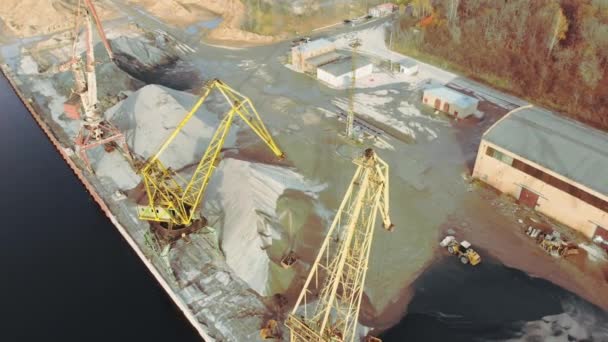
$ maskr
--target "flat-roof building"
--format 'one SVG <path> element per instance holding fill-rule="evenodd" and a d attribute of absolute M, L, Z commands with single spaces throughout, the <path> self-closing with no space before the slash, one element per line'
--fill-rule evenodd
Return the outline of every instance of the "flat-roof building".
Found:
<path fill-rule="evenodd" d="M 402 73 L 408 75 L 413 75 L 417 73 L 418 71 L 418 65 L 419 64 L 412 60 L 407 59 L 409 60 L 403 60 L 399 62 L 400 73 Z"/>
<path fill-rule="evenodd" d="M 326 39 L 321 38 L 321 39 L 314 40 L 307 43 L 301 44 L 292 48 L 292 65 L 297 71 L 314 73 L 317 67 L 321 65 L 320 63 L 326 64 L 338 59 L 341 56 L 335 52 L 336 48 L 334 43 Z"/>
<path fill-rule="evenodd" d="M 349 86 L 353 76 L 353 64 L 352 57 L 349 57 L 321 66 L 317 70 L 317 78 L 322 81 L 336 88 Z M 373 64 L 366 58 L 359 56 L 355 60 L 355 74 L 358 79 L 373 74 Z"/>
<path fill-rule="evenodd" d="M 423 103 L 429 106 L 458 118 L 465 118 L 476 113 L 479 100 L 446 87 L 438 87 L 424 90 L 423 95 Z"/>
<path fill-rule="evenodd" d="M 581 232 L 589 238 L 600 236 L 608 242 L 608 179 L 605 174 L 608 169 L 608 134 L 540 108 L 527 106 L 512 111 L 487 130 L 482 137 L 472 177 L 482 180 L 497 189 L 518 199 L 519 203 L 534 209 Z"/>
<path fill-rule="evenodd" d="M 392 3 L 384 3 L 370 8 L 368 12 L 368 14 L 374 17 L 381 17 L 386 16 L 398 10 L 398 6 Z"/>

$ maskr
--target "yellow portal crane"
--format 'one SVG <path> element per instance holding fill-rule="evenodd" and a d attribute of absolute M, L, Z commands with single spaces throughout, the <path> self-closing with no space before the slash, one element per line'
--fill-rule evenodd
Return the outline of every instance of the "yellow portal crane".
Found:
<path fill-rule="evenodd" d="M 197 218 L 197 209 L 203 197 L 206 188 L 216 166 L 219 162 L 218 158 L 236 114 L 261 138 L 277 157 L 283 158 L 284 154 L 275 143 L 249 98 L 236 91 L 218 79 L 214 79 L 206 83 L 203 89 L 203 94 L 186 116 L 163 144 L 157 153 L 148 160 L 140 172 L 143 179 L 148 200 L 148 205 L 138 207 L 138 217 L 143 220 L 166 223 L 169 229 L 190 226 Z M 163 165 L 159 158 L 205 101 L 214 89 L 221 93 L 230 106 L 230 110 L 225 114 L 213 136 L 207 149 L 197 166 L 191 179 L 187 184 L 176 176 L 175 172 Z"/>
<path fill-rule="evenodd" d="M 356 330 L 362 296 L 377 213 L 379 210 L 383 221 L 384 228 L 390 231 L 394 228 L 389 217 L 389 166 L 378 157 L 372 149 L 366 149 L 364 154 L 353 161 L 358 167 L 310 272 L 293 310 L 287 319 L 286 324 L 289 329 L 292 342 L 351 342 L 356 340 Z"/>

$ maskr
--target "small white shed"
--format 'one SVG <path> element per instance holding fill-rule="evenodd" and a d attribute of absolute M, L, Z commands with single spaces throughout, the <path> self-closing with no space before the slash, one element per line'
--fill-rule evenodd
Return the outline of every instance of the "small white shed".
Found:
<path fill-rule="evenodd" d="M 394 12 L 398 9 L 398 6 L 392 3 L 384 3 L 370 8 L 368 12 L 368 14 L 372 16 L 377 18 L 386 16 Z"/>
<path fill-rule="evenodd" d="M 317 68 L 317 78 L 322 81 L 334 87 L 341 87 L 350 86 L 353 74 L 352 58 L 346 58 L 335 62 L 321 66 Z M 373 72 L 373 64 L 368 60 L 359 56 L 356 60 L 356 68 L 355 66 L 356 78 L 359 79 L 371 75 Z"/>
<path fill-rule="evenodd" d="M 414 61 L 410 60 L 403 60 L 399 62 L 400 72 L 409 76 L 414 75 L 418 72 L 418 65 L 419 64 Z"/>
<path fill-rule="evenodd" d="M 428 106 L 444 112 L 458 118 L 465 118 L 476 113 L 479 100 L 446 87 L 439 87 L 425 90 L 423 94 L 423 103 Z"/>

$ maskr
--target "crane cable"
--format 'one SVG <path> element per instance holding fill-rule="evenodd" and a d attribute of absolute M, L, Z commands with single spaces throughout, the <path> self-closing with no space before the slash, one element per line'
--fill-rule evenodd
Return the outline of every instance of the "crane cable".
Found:
<path fill-rule="evenodd" d="M 75 59 L 76 55 L 76 46 L 77 46 L 79 30 L 80 26 L 81 10 L 82 0 L 79 0 L 76 12 L 75 24 L 74 29 L 74 34 L 73 32 L 74 37 L 72 47 L 72 59 Z"/>

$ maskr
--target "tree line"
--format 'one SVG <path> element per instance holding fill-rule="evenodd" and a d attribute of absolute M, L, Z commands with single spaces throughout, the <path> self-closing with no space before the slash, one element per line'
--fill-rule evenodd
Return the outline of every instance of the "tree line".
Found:
<path fill-rule="evenodd" d="M 474 1 L 458 0 L 414 0 L 402 2 L 408 6 L 393 27 L 393 48 L 436 63 L 447 65 L 469 76 L 581 120 L 596 127 L 608 130 L 608 22 L 608 0 L 478 0 Z"/>

